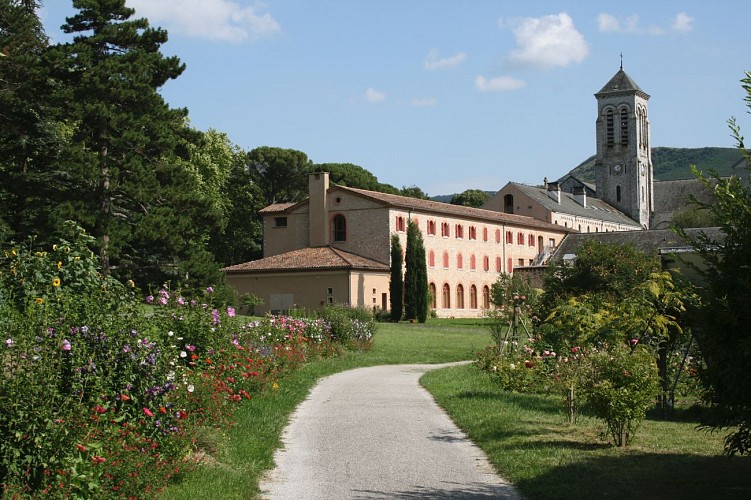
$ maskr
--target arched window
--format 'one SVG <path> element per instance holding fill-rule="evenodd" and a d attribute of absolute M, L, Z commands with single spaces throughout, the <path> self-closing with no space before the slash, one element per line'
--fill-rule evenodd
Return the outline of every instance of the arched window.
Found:
<path fill-rule="evenodd" d="M 346 220 L 343 214 L 336 214 L 333 219 L 333 242 L 342 242 L 346 241 Z"/>
<path fill-rule="evenodd" d="M 448 237 L 450 234 L 449 228 L 449 224 L 444 222 L 444 223 L 441 224 L 442 232 L 441 231 L 442 237 Z"/>
<path fill-rule="evenodd" d="M 614 144 L 614 117 L 612 109 L 608 109 L 606 113 L 606 126 L 607 142 L 607 146 L 612 147 Z"/>
<path fill-rule="evenodd" d="M 442 288 L 442 307 L 446 309 L 450 309 L 451 305 L 451 298 L 450 287 L 448 284 L 444 284 Z"/>
<path fill-rule="evenodd" d="M 437 307 L 437 299 L 436 288 L 435 283 L 431 282 L 430 284 L 429 282 L 430 305 L 431 309 L 436 309 Z"/>
<path fill-rule="evenodd" d="M 459 253 L 458 252 L 456 261 L 458 270 L 459 269 L 463 269 L 463 257 L 461 253 Z"/>
<path fill-rule="evenodd" d="M 496 272 L 502 272 L 502 260 L 500 256 L 497 256 L 496 259 Z"/>
<path fill-rule="evenodd" d="M 429 267 L 434 268 L 435 266 L 435 254 L 433 250 L 430 250 L 428 256 L 428 263 Z"/>
<path fill-rule="evenodd" d="M 621 143 L 622 146 L 628 145 L 629 136 L 628 117 L 628 110 L 625 106 L 620 111 L 620 121 Z"/>
<path fill-rule="evenodd" d="M 517 244 L 520 245 L 524 245 L 524 235 L 522 232 L 518 232 L 517 237 Z"/>
<path fill-rule="evenodd" d="M 473 283 L 470 288 L 470 309 L 476 309 L 478 308 L 477 297 L 477 289 L 475 285 Z"/>
<path fill-rule="evenodd" d="M 427 224 L 427 234 L 430 235 L 435 235 L 436 233 L 436 222 L 432 220 L 429 220 Z"/>
<path fill-rule="evenodd" d="M 484 227 L 483 230 L 483 241 L 487 242 L 488 240 L 488 231 L 487 227 Z"/>
<path fill-rule="evenodd" d="M 455 237 L 460 239 L 463 238 L 463 226 L 459 224 L 456 224 L 455 227 Z"/>
<path fill-rule="evenodd" d="M 512 244 L 513 242 L 513 235 L 512 231 L 507 231 L 506 234 L 506 243 L 508 244 Z"/>
<path fill-rule="evenodd" d="M 489 259 L 489 257 L 488 256 L 484 256 L 483 259 L 483 267 L 484 271 L 488 272 L 490 268 Z"/>
<path fill-rule="evenodd" d="M 447 269 L 449 266 L 449 256 L 448 252 L 444 252 L 443 255 L 442 261 L 443 265 L 443 267 Z"/>
<path fill-rule="evenodd" d="M 473 253 L 470 257 L 470 268 L 473 272 L 476 268 L 476 258 L 474 254 Z"/>
<path fill-rule="evenodd" d="M 472 240 L 476 240 L 477 238 L 476 231 L 476 227 L 474 226 L 469 226 L 469 239 Z"/>
<path fill-rule="evenodd" d="M 456 308 L 459 309 L 463 309 L 464 307 L 464 292 L 463 285 L 459 284 L 456 289 Z"/>
<path fill-rule="evenodd" d="M 508 258 L 507 261 L 507 273 L 511 274 L 513 271 L 513 262 L 512 258 Z"/>
<path fill-rule="evenodd" d="M 484 286 L 483 289 L 483 308 L 485 309 L 489 309 L 490 307 L 490 290 L 488 286 Z"/>
<path fill-rule="evenodd" d="M 534 234 L 531 234 L 531 232 L 528 236 L 528 246 L 534 247 L 535 245 L 535 239 Z"/>
<path fill-rule="evenodd" d="M 495 237 L 496 243 L 500 244 L 501 242 L 501 233 L 500 229 L 497 229 L 495 233 Z"/>
<path fill-rule="evenodd" d="M 513 214 L 514 212 L 514 200 L 513 195 L 507 193 L 504 197 L 504 213 Z"/>
<path fill-rule="evenodd" d="M 396 230 L 400 232 L 404 232 L 405 230 L 405 220 L 403 216 L 397 216 L 396 219 Z"/>

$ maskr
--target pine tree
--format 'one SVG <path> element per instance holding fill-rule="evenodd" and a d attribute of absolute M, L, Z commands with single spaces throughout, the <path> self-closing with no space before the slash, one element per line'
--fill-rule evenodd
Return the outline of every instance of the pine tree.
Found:
<path fill-rule="evenodd" d="M 397 322 L 401 320 L 403 313 L 403 305 L 404 285 L 402 273 L 402 248 L 398 235 L 394 234 L 391 238 L 391 270 L 389 291 L 390 293 L 390 303 L 391 307 L 390 316 L 392 322 Z"/>
<path fill-rule="evenodd" d="M 159 47 L 167 41 L 167 33 L 162 29 L 150 27 L 146 19 L 130 19 L 135 11 L 125 6 L 125 0 L 74 0 L 73 5 L 80 11 L 63 26 L 64 31 L 75 35 L 72 42 L 53 47 L 50 52 L 61 87 L 58 104 L 73 130 L 65 161 L 68 177 L 64 185 L 67 202 L 59 208 L 66 216 L 78 220 L 96 236 L 103 271 L 153 284 L 218 277 L 218 267 L 207 250 L 210 233 L 221 225 L 221 214 L 214 208 L 218 205 L 204 193 L 199 170 L 189 165 L 191 146 L 202 138 L 186 126 L 187 109 L 170 109 L 158 92 L 162 85 L 183 73 L 184 65 L 175 57 L 164 57 Z"/>
<path fill-rule="evenodd" d="M 405 310 L 407 319 L 415 319 L 423 323 L 427 320 L 428 310 L 428 293 L 427 268 L 423 240 L 418 226 L 411 219 L 408 225 L 407 236 L 405 284 L 406 300 Z"/>

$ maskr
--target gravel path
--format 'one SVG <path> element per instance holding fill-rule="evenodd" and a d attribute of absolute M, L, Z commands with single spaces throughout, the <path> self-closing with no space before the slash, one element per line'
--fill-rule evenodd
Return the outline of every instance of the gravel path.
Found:
<path fill-rule="evenodd" d="M 482 451 L 470 442 L 418 383 L 420 376 L 428 370 L 448 365 L 396 365 L 355 369 L 322 379 L 307 398 L 297 409 L 283 435 L 283 448 L 275 453 L 276 467 L 260 485 L 266 499 L 370 499 L 375 498 L 404 499 L 455 498 L 459 499 L 520 498 L 516 490 L 494 472 Z"/>

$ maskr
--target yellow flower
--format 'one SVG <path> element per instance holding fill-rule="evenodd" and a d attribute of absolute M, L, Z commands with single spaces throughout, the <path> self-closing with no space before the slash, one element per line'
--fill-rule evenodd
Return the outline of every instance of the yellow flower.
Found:
<path fill-rule="evenodd" d="M 44 302 L 44 299 L 42 298 L 37 298 L 36 301 L 37 304 L 40 305 Z"/>
<path fill-rule="evenodd" d="M 57 251 L 58 247 L 58 245 L 57 244 L 53 244 L 53 248 L 52 246 L 53 251 Z"/>
<path fill-rule="evenodd" d="M 127 282 L 127 286 L 131 287 L 129 288 L 134 288 L 135 286 L 135 284 L 133 280 L 129 279 Z"/>
<path fill-rule="evenodd" d="M 63 262 L 59 261 L 57 263 L 57 267 L 59 270 L 62 266 L 62 263 Z"/>
<path fill-rule="evenodd" d="M 60 286 L 61 282 L 59 278 L 55 277 L 53 281 L 53 287 L 57 287 Z"/>
<path fill-rule="evenodd" d="M 279 389 L 279 384 L 276 382 L 274 382 L 272 386 L 272 389 L 276 390 Z"/>
<path fill-rule="evenodd" d="M 11 255 L 15 257 L 17 254 L 15 250 L 16 249 L 11 249 Z"/>

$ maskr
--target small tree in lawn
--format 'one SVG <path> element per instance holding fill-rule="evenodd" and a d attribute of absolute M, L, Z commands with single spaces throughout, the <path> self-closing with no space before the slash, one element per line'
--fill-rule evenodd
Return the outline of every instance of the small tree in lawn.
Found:
<path fill-rule="evenodd" d="M 392 322 L 397 322 L 401 320 L 403 313 L 403 305 L 404 285 L 402 273 L 402 248 L 398 235 L 394 234 L 391 238 L 391 253 L 390 276 L 390 284 L 389 288 L 390 296 L 390 303 L 391 307 L 390 316 Z"/>
<path fill-rule="evenodd" d="M 407 236 L 405 284 L 406 300 L 405 310 L 407 319 L 415 319 L 422 323 L 426 321 L 428 314 L 428 293 L 427 270 L 424 245 L 419 227 L 411 220 L 408 225 Z"/>

